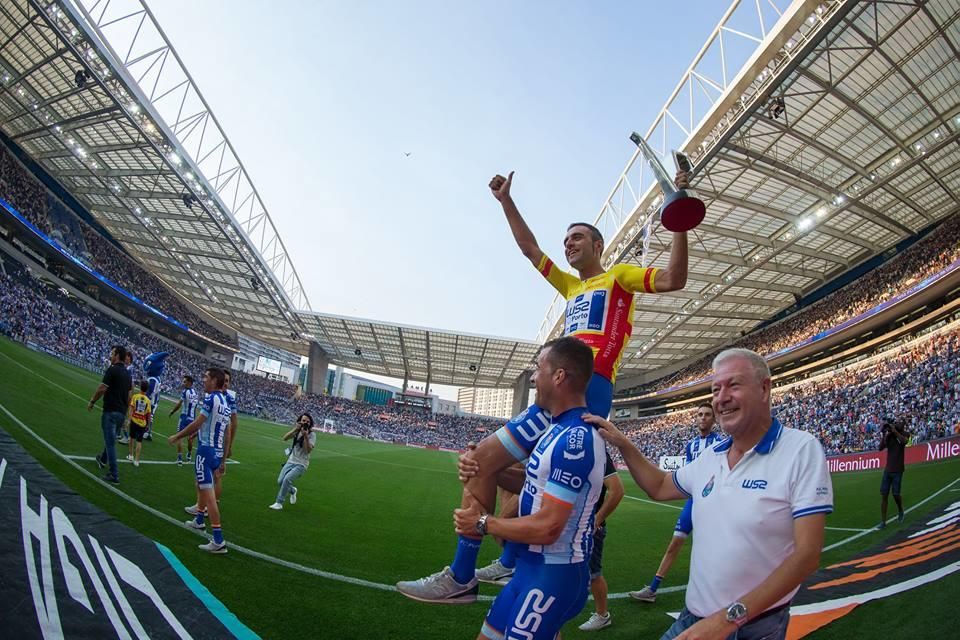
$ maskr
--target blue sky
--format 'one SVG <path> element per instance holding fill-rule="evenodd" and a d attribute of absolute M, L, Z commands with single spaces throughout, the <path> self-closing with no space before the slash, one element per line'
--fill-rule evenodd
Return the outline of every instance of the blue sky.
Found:
<path fill-rule="evenodd" d="M 532 339 L 554 294 L 516 249 L 500 209 L 485 186 L 494 173 L 516 170 L 514 196 L 543 249 L 562 262 L 561 239 L 569 221 L 593 220 L 631 153 L 630 130 L 645 130 L 729 4 L 724 0 L 689 0 L 685 3 L 649 2 L 274 2 L 164 0 L 150 5 L 245 164 L 288 248 L 315 310 L 425 326 Z"/>

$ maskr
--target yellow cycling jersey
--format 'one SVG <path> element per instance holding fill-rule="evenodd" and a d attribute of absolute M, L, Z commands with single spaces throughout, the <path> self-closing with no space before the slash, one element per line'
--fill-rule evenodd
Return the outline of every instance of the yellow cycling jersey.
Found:
<path fill-rule="evenodd" d="M 563 335 L 577 337 L 591 347 L 594 353 L 594 372 L 613 382 L 624 350 L 632 334 L 634 306 L 634 294 L 638 292 L 656 293 L 655 282 L 658 269 L 618 264 L 602 274 L 583 280 L 558 268 L 548 256 L 543 255 L 537 269 L 567 301 L 565 313 Z"/>

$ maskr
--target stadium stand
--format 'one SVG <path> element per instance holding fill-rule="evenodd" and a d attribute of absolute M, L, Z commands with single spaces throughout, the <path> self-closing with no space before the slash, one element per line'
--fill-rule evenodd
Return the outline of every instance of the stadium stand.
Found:
<path fill-rule="evenodd" d="M 843 323 L 894 297 L 919 281 L 942 270 L 960 258 L 960 216 L 954 215 L 934 231 L 899 255 L 826 297 L 777 323 L 762 328 L 734 342 L 728 346 L 752 349 L 764 355 L 775 353 Z M 632 395 L 659 391 L 704 379 L 708 374 L 714 351 L 677 372 L 643 385 L 625 390 L 617 395 Z"/>
<path fill-rule="evenodd" d="M 954 435 L 960 427 L 960 322 L 955 321 L 946 327 L 923 335 L 844 367 L 807 379 L 774 388 L 773 399 L 776 414 L 784 423 L 816 434 L 828 455 L 857 452 L 876 448 L 876 434 L 884 419 L 893 418 L 904 419 L 916 442 Z M 695 430 L 695 408 L 648 418 L 625 420 L 618 423 L 645 454 L 654 459 L 662 455 L 679 455 Z"/>
<path fill-rule="evenodd" d="M 203 320 L 191 310 L 155 276 L 144 269 L 114 244 L 79 218 L 47 191 L 43 184 L 22 165 L 7 148 L 0 146 L 0 195 L 33 225 L 83 263 L 126 290 L 198 332 L 223 344 L 235 346 L 236 340 Z M 0 215 L 10 215 L 6 210 L 0 210 Z"/>

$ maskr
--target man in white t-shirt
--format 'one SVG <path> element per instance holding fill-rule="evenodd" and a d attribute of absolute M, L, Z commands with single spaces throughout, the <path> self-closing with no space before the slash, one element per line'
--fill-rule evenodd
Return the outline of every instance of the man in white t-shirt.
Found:
<path fill-rule="evenodd" d="M 824 453 L 819 441 L 809 433 L 784 427 L 772 417 L 770 405 L 770 368 L 760 355 L 745 349 L 729 349 L 719 354 L 713 362 L 712 403 L 720 424 L 728 436 L 691 463 L 669 474 L 642 456 L 634 445 L 608 421 L 593 417 L 586 419 L 602 428 L 600 434 L 611 444 L 619 448 L 635 481 L 652 498 L 659 501 L 693 498 L 693 530 L 708 531 L 710 536 L 694 536 L 686 605 L 677 621 L 666 632 L 660 640 L 723 640 L 736 634 L 737 640 L 784 639 L 789 621 L 789 605 L 801 582 L 818 567 L 824 536 L 826 514 L 833 511 L 833 491 Z"/>

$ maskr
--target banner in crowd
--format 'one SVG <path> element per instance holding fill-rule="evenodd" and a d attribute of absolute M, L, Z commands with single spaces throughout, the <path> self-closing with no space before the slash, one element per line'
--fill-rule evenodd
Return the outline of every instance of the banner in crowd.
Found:
<path fill-rule="evenodd" d="M 930 441 L 907 447 L 905 451 L 904 460 L 907 465 L 960 457 L 960 435 L 948 438 Z M 885 450 L 866 452 L 828 457 L 829 471 L 833 473 L 855 471 L 881 470 L 885 468 L 887 454 Z"/>
<path fill-rule="evenodd" d="M 8 603 L 0 609 L 0 627 L 7 638 L 191 638 L 257 638 L 198 582 L 168 548 L 161 546 L 110 517 L 70 490 L 40 465 L 4 431 L 0 432 L 0 602 Z"/>
<path fill-rule="evenodd" d="M 684 466 L 685 458 L 684 456 L 660 456 L 659 461 L 659 468 L 665 471 L 673 471 L 683 466 Z"/>

